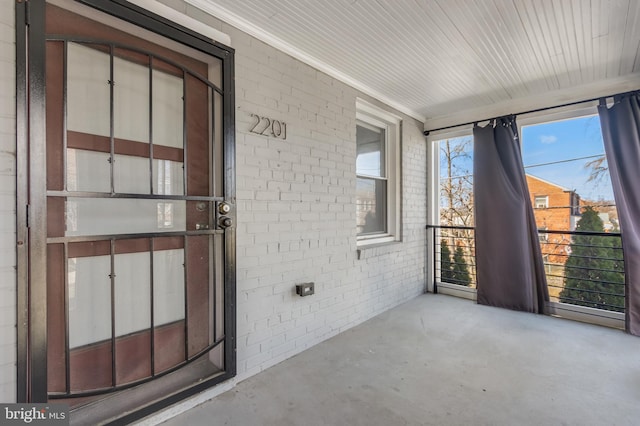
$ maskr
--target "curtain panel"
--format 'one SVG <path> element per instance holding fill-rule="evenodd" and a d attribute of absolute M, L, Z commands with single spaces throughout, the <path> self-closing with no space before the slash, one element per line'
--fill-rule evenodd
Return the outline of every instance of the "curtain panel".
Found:
<path fill-rule="evenodd" d="M 606 156 L 612 183 L 614 196 L 620 224 L 625 266 L 625 298 L 626 328 L 629 333 L 640 336 L 640 177 L 640 93 L 622 95 L 614 98 L 614 103 L 609 109 L 602 99 L 598 111 L 600 116 Z"/>
<path fill-rule="evenodd" d="M 473 132 L 474 140 L 474 180 L 477 284 L 477 302 L 482 304 L 535 313 L 543 313 L 546 302 L 549 298 L 536 225 L 523 167 L 515 117 L 511 116 L 497 119 L 485 127 L 475 127 Z"/>

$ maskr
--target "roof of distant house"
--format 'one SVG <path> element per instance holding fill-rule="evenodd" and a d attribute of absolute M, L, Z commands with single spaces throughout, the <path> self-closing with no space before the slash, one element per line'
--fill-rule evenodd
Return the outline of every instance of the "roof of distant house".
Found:
<path fill-rule="evenodd" d="M 566 192 L 575 192 L 575 190 L 569 189 L 560 185 L 554 183 L 538 177 L 534 176 L 530 174 L 526 174 L 527 179 L 528 178 L 532 178 L 542 182 L 546 184 L 554 186 Z"/>

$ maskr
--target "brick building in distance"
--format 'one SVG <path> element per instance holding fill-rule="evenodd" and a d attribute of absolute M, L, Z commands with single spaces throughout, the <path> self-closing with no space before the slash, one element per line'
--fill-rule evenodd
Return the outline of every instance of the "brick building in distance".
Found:
<path fill-rule="evenodd" d="M 581 214 L 580 207 L 582 203 L 579 195 L 574 191 L 531 175 L 527 174 L 526 177 L 537 226 L 540 231 L 546 230 L 561 231 L 574 231 Z M 546 262 L 558 264 L 564 264 L 568 254 L 568 248 L 571 241 L 571 236 L 567 234 L 548 234 L 540 232 L 539 236 L 542 252 Z"/>

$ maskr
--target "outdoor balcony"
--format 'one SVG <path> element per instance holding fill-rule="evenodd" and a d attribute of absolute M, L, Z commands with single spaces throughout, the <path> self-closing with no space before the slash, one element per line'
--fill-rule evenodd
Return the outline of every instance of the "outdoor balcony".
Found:
<path fill-rule="evenodd" d="M 623 329 L 625 328 L 625 277 L 623 251 L 619 232 L 568 231 L 554 230 L 538 230 L 539 241 L 545 270 L 549 300 L 545 308 L 545 313 L 565 318 Z M 432 279 L 435 284 L 436 292 L 476 300 L 476 288 L 475 229 L 471 227 L 447 226 L 429 226 L 430 237 L 434 243 L 433 252 Z"/>

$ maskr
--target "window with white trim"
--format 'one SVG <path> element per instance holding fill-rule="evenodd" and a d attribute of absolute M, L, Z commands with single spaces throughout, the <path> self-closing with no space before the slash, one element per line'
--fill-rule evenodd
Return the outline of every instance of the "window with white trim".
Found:
<path fill-rule="evenodd" d="M 401 119 L 396 116 L 362 100 L 358 99 L 356 103 L 356 140 L 357 144 L 356 159 L 356 216 L 358 245 L 381 243 L 400 240 L 400 156 L 399 152 Z"/>
<path fill-rule="evenodd" d="M 535 208 L 539 209 L 543 209 L 548 208 L 548 196 L 544 195 L 542 196 L 535 196 L 535 200 L 534 205 L 535 203 Z"/>

